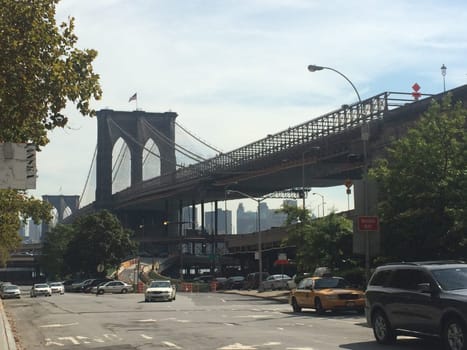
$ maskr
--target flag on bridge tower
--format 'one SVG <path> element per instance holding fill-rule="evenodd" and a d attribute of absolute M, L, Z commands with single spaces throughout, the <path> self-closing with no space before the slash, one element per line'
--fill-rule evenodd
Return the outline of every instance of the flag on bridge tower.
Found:
<path fill-rule="evenodd" d="M 130 102 L 134 100 L 137 101 L 137 93 L 135 93 L 130 97 L 128 102 Z"/>

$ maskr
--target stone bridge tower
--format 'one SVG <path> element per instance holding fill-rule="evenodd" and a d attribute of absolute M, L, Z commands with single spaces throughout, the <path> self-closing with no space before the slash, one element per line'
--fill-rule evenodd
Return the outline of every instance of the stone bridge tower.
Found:
<path fill-rule="evenodd" d="M 160 159 L 160 175 L 171 173 L 176 170 L 175 144 L 175 121 L 177 114 L 173 112 L 157 113 L 150 113 L 142 111 L 125 112 L 105 109 L 97 112 L 98 126 L 96 170 L 96 190 L 95 203 L 97 208 L 111 208 L 112 184 L 112 152 L 115 144 L 120 138 L 125 142 L 129 149 L 131 157 L 130 186 L 143 182 L 143 150 L 148 140 L 152 139 L 159 151 Z"/>

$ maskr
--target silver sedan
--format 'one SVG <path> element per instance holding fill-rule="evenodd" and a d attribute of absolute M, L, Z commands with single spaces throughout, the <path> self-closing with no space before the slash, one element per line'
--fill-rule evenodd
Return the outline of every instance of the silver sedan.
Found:
<path fill-rule="evenodd" d="M 132 292 L 134 288 L 130 285 L 124 282 L 120 281 L 109 281 L 92 288 L 90 292 L 98 294 L 111 293 L 120 293 L 124 294 L 128 292 Z"/>

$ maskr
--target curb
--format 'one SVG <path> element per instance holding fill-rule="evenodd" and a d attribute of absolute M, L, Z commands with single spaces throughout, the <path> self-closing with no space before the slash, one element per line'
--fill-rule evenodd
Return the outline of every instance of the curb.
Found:
<path fill-rule="evenodd" d="M 17 349 L 12 330 L 8 320 L 5 313 L 3 305 L 3 302 L 0 301 L 0 349 L 11 350 L 15 350 Z"/>

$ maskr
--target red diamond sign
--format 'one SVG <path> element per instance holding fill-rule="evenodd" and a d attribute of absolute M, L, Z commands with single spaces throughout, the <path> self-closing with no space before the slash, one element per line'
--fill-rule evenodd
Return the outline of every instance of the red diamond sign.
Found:
<path fill-rule="evenodd" d="M 421 87 L 417 84 L 419 83 L 415 83 L 412 87 L 413 90 L 412 95 L 415 100 L 417 100 L 421 97 L 421 93 L 419 92 L 420 88 Z"/>

